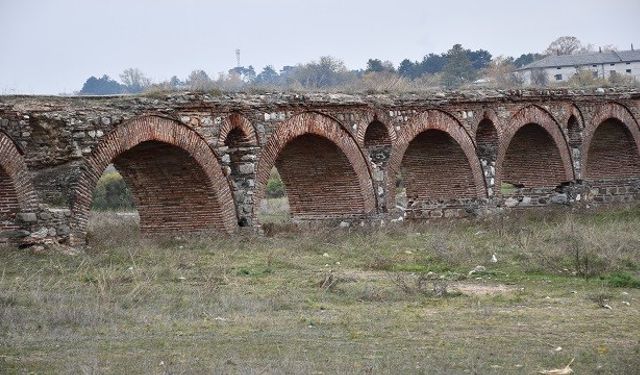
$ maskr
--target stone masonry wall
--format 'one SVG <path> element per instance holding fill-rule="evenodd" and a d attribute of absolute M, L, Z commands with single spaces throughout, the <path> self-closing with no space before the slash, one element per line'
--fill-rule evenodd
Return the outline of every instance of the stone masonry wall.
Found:
<path fill-rule="evenodd" d="M 150 234 L 201 231 L 232 233 L 241 227 L 258 228 L 257 212 L 271 168 L 278 167 L 286 184 L 293 216 L 331 219 L 368 218 L 396 221 L 399 217 L 416 219 L 483 214 L 497 209 L 591 202 L 628 201 L 637 198 L 640 175 L 640 91 L 630 89 L 558 90 L 485 90 L 412 94 L 355 95 L 320 93 L 211 94 L 177 93 L 149 96 L 91 97 L 0 96 L 0 223 L 4 239 L 28 244 L 43 241 L 83 244 L 93 187 L 106 166 L 114 162 L 133 191 L 144 231 Z M 396 207 L 398 176 L 402 177 L 409 201 L 405 207 Z M 503 181 L 515 185 L 503 190 Z"/>

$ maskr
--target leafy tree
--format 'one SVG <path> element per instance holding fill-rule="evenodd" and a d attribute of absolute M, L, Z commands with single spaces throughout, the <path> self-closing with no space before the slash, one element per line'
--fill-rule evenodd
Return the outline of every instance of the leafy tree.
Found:
<path fill-rule="evenodd" d="M 472 81 L 475 77 L 476 73 L 466 51 L 460 44 L 455 44 L 447 53 L 447 62 L 443 70 L 442 83 L 448 87 L 458 87 L 464 83 Z"/>
<path fill-rule="evenodd" d="M 79 93 L 81 95 L 104 95 L 121 94 L 124 92 L 124 88 L 121 84 L 116 81 L 111 79 L 108 75 L 104 74 L 101 78 L 97 78 L 93 76 L 87 79 Z"/>
<path fill-rule="evenodd" d="M 265 66 L 260 74 L 258 74 L 254 82 L 257 84 L 261 84 L 272 85 L 278 83 L 279 75 L 271 65 Z"/>
<path fill-rule="evenodd" d="M 135 68 L 129 68 L 124 71 L 120 76 L 121 81 L 127 93 L 139 93 L 143 91 L 151 85 L 151 80 L 144 75 L 139 69 Z"/>

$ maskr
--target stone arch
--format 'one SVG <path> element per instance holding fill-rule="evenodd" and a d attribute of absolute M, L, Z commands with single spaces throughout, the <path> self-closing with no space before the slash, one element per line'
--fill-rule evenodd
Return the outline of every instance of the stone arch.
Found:
<path fill-rule="evenodd" d="M 5 242 L 7 233 L 13 231 L 21 229 L 17 221 L 18 213 L 25 212 L 35 211 L 37 202 L 37 197 L 30 180 L 29 173 L 22 154 L 19 151 L 12 139 L 4 133 L 0 132 L 0 242 Z"/>
<path fill-rule="evenodd" d="M 85 161 L 80 175 L 73 192 L 72 202 L 71 243 L 84 244 L 93 191 L 102 173 L 109 164 L 114 163 L 131 189 L 140 215 L 142 234 L 155 234 L 219 232 L 230 233 L 236 230 L 235 209 L 229 188 L 228 180 L 224 177 L 216 155 L 203 138 L 193 130 L 173 120 L 155 116 L 146 116 L 127 121 L 102 138 Z"/>
<path fill-rule="evenodd" d="M 572 103 L 565 107 L 565 115 L 563 124 L 566 126 L 566 136 L 568 144 L 571 149 L 579 149 L 582 142 L 582 132 L 584 129 L 584 118 L 581 111 L 575 104 Z"/>
<path fill-rule="evenodd" d="M 240 132 L 245 136 L 244 142 L 249 145 L 254 146 L 258 146 L 258 140 L 253 126 L 250 121 L 240 114 L 236 113 L 233 113 L 224 119 L 221 125 L 217 143 L 220 146 L 224 146 L 231 132 L 232 133 L 235 129 L 236 133 Z"/>
<path fill-rule="evenodd" d="M 640 166 L 638 150 L 640 150 L 640 129 L 636 120 L 627 108 L 617 103 L 606 103 L 599 108 L 585 129 L 582 144 L 582 151 L 585 179 L 600 179 L 617 178 L 640 177 Z"/>
<path fill-rule="evenodd" d="M 568 109 L 566 112 L 566 120 L 567 124 L 569 120 L 572 116 L 573 117 L 575 118 L 576 122 L 580 129 L 584 129 L 585 125 L 584 117 L 581 110 L 574 103 L 570 104 Z"/>
<path fill-rule="evenodd" d="M 392 142 L 387 127 L 381 122 L 376 119 L 369 123 L 365 132 L 363 141 L 365 148 L 391 146 Z"/>
<path fill-rule="evenodd" d="M 482 171 L 472 139 L 460 123 L 451 115 L 438 110 L 429 110 L 414 117 L 407 123 L 399 133 L 395 147 L 389 163 L 389 175 L 394 176 L 399 172 L 408 149 L 413 145 L 416 151 L 411 153 L 409 157 L 415 161 L 416 169 L 414 169 L 416 180 L 431 178 L 418 170 L 418 165 L 425 167 L 426 162 L 433 164 L 428 168 L 432 174 L 431 179 L 435 174 L 443 176 L 445 171 L 439 168 L 448 164 L 446 174 L 457 169 L 459 177 L 470 178 L 466 187 L 461 187 L 451 191 L 455 193 L 464 192 L 464 196 L 486 197 L 486 190 Z M 395 181 L 389 181 L 387 189 L 390 193 L 387 204 L 391 205 L 395 197 Z M 445 155 L 441 153 L 445 150 L 456 155 L 456 163 L 446 162 Z M 444 195 L 442 191 L 434 198 L 458 198 L 449 194 Z M 420 156 L 421 152 L 430 149 L 434 152 L 426 154 L 426 158 Z M 434 191 L 423 185 L 423 192 Z M 463 178 L 458 178 L 455 183 L 462 184 Z M 445 179 L 438 179 L 439 185 L 443 184 Z"/>
<path fill-rule="evenodd" d="M 503 135 L 502 132 L 502 123 L 500 119 L 496 114 L 494 110 L 490 109 L 485 109 L 483 114 L 475 125 L 474 130 L 475 128 L 475 134 L 477 135 L 479 128 L 481 123 L 489 121 L 495 129 L 497 138 L 501 139 Z M 477 142 L 477 137 L 475 139 Z"/>
<path fill-rule="evenodd" d="M 567 142 L 559 125 L 548 112 L 537 106 L 533 105 L 521 109 L 512 117 L 503 134 L 496 164 L 496 188 L 499 192 L 505 176 L 505 163 L 509 172 L 509 182 L 526 187 L 554 187 L 563 182 L 574 180 L 572 160 Z"/>
<path fill-rule="evenodd" d="M 382 113 L 377 111 L 367 112 L 357 129 L 355 136 L 357 142 L 361 147 L 365 147 L 365 140 L 367 132 L 369 131 L 372 124 L 381 124 L 386 130 L 387 136 L 391 144 L 395 143 L 397 136 L 396 131 L 394 127 L 390 118 Z"/>
<path fill-rule="evenodd" d="M 283 180 L 288 195 L 291 212 L 295 218 L 312 219 L 354 217 L 365 215 L 375 211 L 375 201 L 371 176 L 364 155 L 351 135 L 334 118 L 314 112 L 305 112 L 294 116 L 279 124 L 267 141 L 261 152 L 256 169 L 256 179 L 255 202 L 259 202 L 265 195 L 267 183 L 271 169 L 276 166 Z M 257 211 L 254 204 L 254 221 Z"/>

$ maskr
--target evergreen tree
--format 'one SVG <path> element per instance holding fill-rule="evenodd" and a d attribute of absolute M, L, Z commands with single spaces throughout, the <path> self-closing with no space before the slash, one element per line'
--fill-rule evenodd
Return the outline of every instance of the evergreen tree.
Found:
<path fill-rule="evenodd" d="M 255 83 L 259 84 L 268 85 L 278 84 L 279 76 L 275 69 L 270 65 L 266 65 L 263 69 L 261 73 L 256 76 Z"/>
<path fill-rule="evenodd" d="M 121 94 L 124 92 L 124 88 L 121 84 L 116 81 L 111 79 L 109 76 L 105 74 L 100 78 L 96 78 L 94 75 L 87 79 L 79 93 L 81 95 L 106 95 Z"/>
<path fill-rule="evenodd" d="M 400 64 L 398 68 L 398 74 L 404 77 L 408 78 L 413 79 L 417 78 L 416 65 L 418 65 L 414 63 L 408 59 L 404 59 Z"/>
<path fill-rule="evenodd" d="M 447 62 L 443 70 L 442 82 L 445 86 L 453 88 L 458 87 L 464 83 L 472 81 L 475 77 L 476 73 L 466 51 L 460 44 L 455 44 L 447 53 Z"/>
<path fill-rule="evenodd" d="M 438 55 L 431 53 L 424 57 L 422 63 L 421 61 L 418 77 L 426 73 L 431 74 L 438 73 L 442 71 L 447 63 L 448 56 L 445 54 Z"/>
<path fill-rule="evenodd" d="M 519 68 L 529 64 L 542 58 L 544 56 L 537 53 L 528 53 L 526 54 L 522 54 L 519 58 L 515 59 L 513 63 L 516 68 Z"/>
<path fill-rule="evenodd" d="M 478 70 L 486 68 L 492 60 L 492 55 L 488 51 L 481 49 L 475 51 L 467 50 L 467 55 L 474 69 Z"/>
<path fill-rule="evenodd" d="M 385 70 L 385 68 L 381 60 L 379 59 L 369 59 L 367 63 L 367 67 L 366 72 L 381 72 Z"/>
<path fill-rule="evenodd" d="M 175 75 L 171 77 L 171 78 L 169 81 L 169 86 L 174 89 L 180 88 L 180 87 L 184 85 L 184 83 Z"/>

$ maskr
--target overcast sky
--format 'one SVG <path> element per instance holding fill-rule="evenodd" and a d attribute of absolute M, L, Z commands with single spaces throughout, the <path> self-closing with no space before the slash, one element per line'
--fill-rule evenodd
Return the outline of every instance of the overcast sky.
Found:
<path fill-rule="evenodd" d="M 79 90 L 88 77 L 106 74 L 116 79 L 125 68 L 137 67 L 157 82 L 176 75 L 184 79 L 193 69 L 203 69 L 213 77 L 235 65 L 235 48 L 241 49 L 241 65 L 253 65 L 258 72 L 267 64 L 279 67 L 315 60 L 320 56 L 329 55 L 342 59 L 350 69 L 364 67 L 368 58 L 378 58 L 398 63 L 405 58 L 420 60 L 427 52 L 442 53 L 458 42 L 470 49 L 486 49 L 494 55 L 518 56 L 523 53 L 543 51 L 554 38 L 564 35 L 574 35 L 582 41 L 596 46 L 611 44 L 621 49 L 629 49 L 632 42 L 640 49 L 640 0 L 503 0 L 436 0 L 175 0 L 0 0 L 0 94 L 21 93 L 54 94 Z"/>

